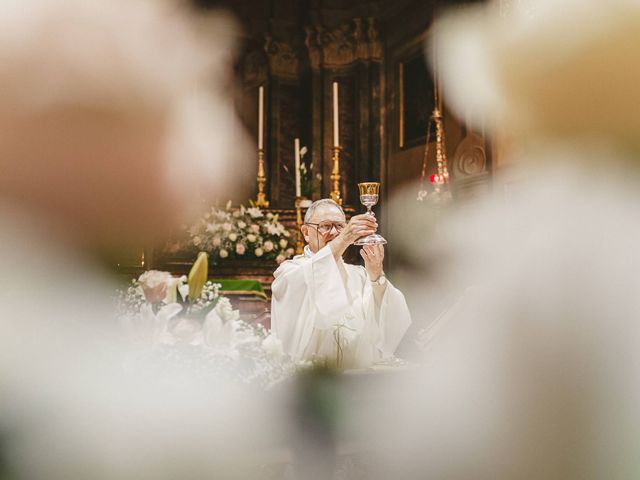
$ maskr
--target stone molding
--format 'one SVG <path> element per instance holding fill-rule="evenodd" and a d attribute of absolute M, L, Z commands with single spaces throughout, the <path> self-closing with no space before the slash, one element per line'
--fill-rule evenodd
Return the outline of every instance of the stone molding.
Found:
<path fill-rule="evenodd" d="M 290 44 L 284 41 L 279 41 L 266 34 L 265 40 L 264 49 L 268 59 L 270 70 L 272 75 L 277 77 L 291 79 L 298 79 L 300 68 L 300 55 L 297 49 Z"/>
<path fill-rule="evenodd" d="M 359 60 L 366 61 L 380 61 L 382 49 L 377 25 L 375 19 L 371 17 L 363 18 L 357 17 L 332 29 L 327 29 L 322 26 L 310 26 L 306 28 L 305 44 L 307 48 L 312 69 L 317 70 L 323 67 L 331 67 L 349 65 Z"/>

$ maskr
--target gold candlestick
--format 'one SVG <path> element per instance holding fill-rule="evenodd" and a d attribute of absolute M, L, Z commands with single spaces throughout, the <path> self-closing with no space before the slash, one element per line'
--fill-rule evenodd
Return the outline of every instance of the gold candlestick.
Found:
<path fill-rule="evenodd" d="M 303 223 L 302 214 L 302 206 L 301 208 L 302 197 L 296 197 L 294 204 L 295 205 L 296 213 L 297 234 L 296 243 L 296 254 L 299 255 L 303 253 L 304 243 L 302 234 L 301 227 Z"/>
<path fill-rule="evenodd" d="M 269 206 L 269 202 L 266 198 L 265 191 L 266 178 L 265 167 L 265 156 L 264 149 L 258 149 L 258 169 L 257 178 L 258 190 L 256 202 L 256 206 L 268 208 Z"/>
<path fill-rule="evenodd" d="M 342 200 L 340 190 L 340 170 L 339 165 L 341 146 L 334 146 L 332 150 L 332 162 L 333 160 L 332 172 L 330 178 L 332 185 L 332 189 L 330 193 L 331 199 L 335 201 L 337 204 L 342 205 Z"/>

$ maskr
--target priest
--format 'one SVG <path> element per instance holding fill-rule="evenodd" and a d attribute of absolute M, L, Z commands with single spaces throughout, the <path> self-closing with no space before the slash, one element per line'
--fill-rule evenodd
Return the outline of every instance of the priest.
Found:
<path fill-rule="evenodd" d="M 348 223 L 341 207 L 330 198 L 315 201 L 307 210 L 301 230 L 306 243 L 303 254 L 281 264 L 274 274 L 275 279 L 272 285 L 272 327 L 275 334 L 282 342 L 284 349 L 296 361 L 316 361 L 347 369 L 370 367 L 376 362 L 392 357 L 411 322 L 409 311 L 403 294 L 388 281 L 383 270 L 384 249 L 383 245 L 366 245 L 360 252 L 364 260 L 364 267 L 345 263 L 342 258 L 345 250 L 359 238 L 375 232 L 377 228 L 375 217 L 365 214 L 353 216 Z"/>

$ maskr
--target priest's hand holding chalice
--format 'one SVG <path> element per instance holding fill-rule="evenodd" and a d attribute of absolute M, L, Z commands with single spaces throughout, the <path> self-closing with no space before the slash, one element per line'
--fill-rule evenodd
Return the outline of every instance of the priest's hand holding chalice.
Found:
<path fill-rule="evenodd" d="M 367 214 L 375 217 L 375 214 L 371 211 L 372 207 L 378 203 L 380 182 L 365 182 L 358 184 L 359 190 L 359 195 L 361 204 L 367 207 Z M 373 233 L 358 239 L 353 243 L 356 245 L 382 245 L 387 244 L 387 241 L 380 235 L 376 233 Z"/>
<path fill-rule="evenodd" d="M 363 246 L 360 253 L 365 262 L 365 268 L 369 276 L 370 280 L 379 285 L 384 285 L 384 274 L 383 270 L 384 250 L 384 246 L 387 242 L 382 236 L 374 232 L 363 237 L 358 238 L 353 244 Z M 380 182 L 365 182 L 358 184 L 360 201 L 367 209 L 366 215 L 375 218 L 375 214 L 371 211 L 372 207 L 378 203 Z"/>

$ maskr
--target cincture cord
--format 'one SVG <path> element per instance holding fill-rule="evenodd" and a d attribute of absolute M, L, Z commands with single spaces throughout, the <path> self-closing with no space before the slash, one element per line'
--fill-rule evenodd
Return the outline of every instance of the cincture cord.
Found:
<path fill-rule="evenodd" d="M 341 343 L 341 329 L 345 328 L 355 332 L 355 329 L 344 324 L 335 324 L 334 327 L 335 328 L 333 333 L 337 348 L 336 353 L 336 365 L 338 369 L 342 368 L 343 358 L 344 354 L 343 349 Z"/>

